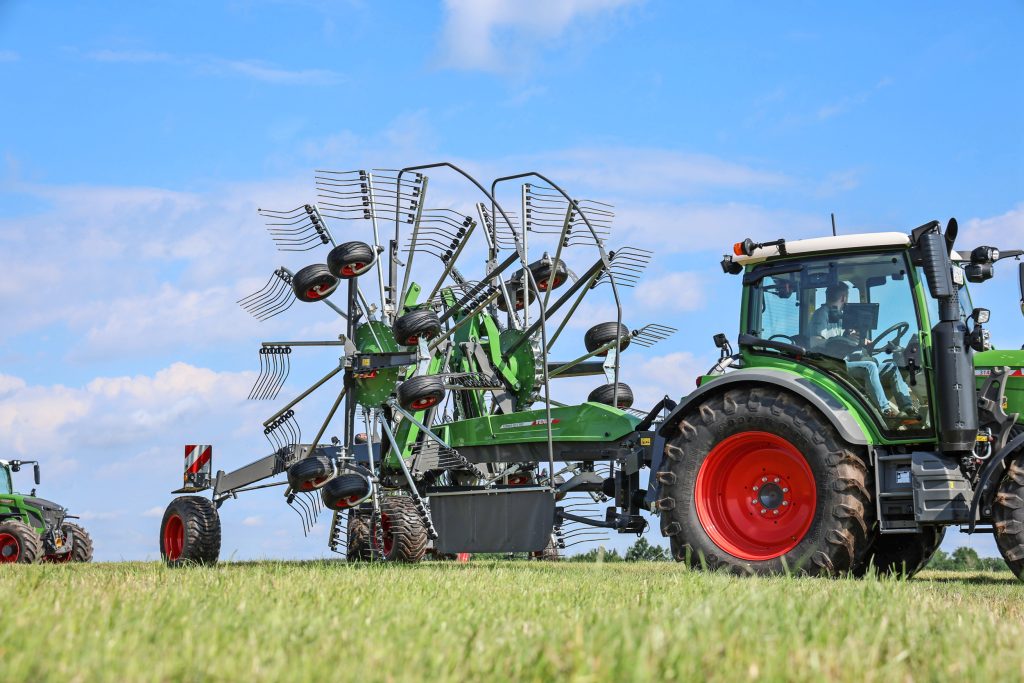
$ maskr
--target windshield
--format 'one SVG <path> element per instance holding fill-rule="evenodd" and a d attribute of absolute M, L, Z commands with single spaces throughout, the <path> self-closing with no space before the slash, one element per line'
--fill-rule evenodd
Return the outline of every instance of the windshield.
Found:
<path fill-rule="evenodd" d="M 903 253 L 811 258 L 759 266 L 748 275 L 749 291 L 747 333 L 761 339 L 795 345 L 796 349 L 755 347 L 756 352 L 797 356 L 840 380 L 863 398 L 887 430 L 925 429 L 928 425 L 928 394 L 924 376 L 920 371 L 920 361 L 908 362 L 919 350 L 919 326 L 907 264 Z"/>
<path fill-rule="evenodd" d="M 13 491 L 10 473 L 6 466 L 0 466 L 0 495 L 13 493 Z"/>

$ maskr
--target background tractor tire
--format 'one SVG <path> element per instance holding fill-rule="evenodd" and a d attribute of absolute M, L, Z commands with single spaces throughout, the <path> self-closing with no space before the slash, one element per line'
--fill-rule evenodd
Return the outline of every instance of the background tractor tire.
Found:
<path fill-rule="evenodd" d="M 618 392 L 616 400 L 615 383 L 606 384 L 598 387 L 588 394 L 588 401 L 599 403 L 616 407 L 620 409 L 625 409 L 631 407 L 634 401 L 634 397 L 631 389 L 627 384 L 619 382 L 618 385 Z"/>
<path fill-rule="evenodd" d="M 544 550 L 530 553 L 530 559 L 541 561 L 559 561 L 561 556 L 553 534 Z"/>
<path fill-rule="evenodd" d="M 396 340 L 402 346 L 415 346 L 421 338 L 429 340 L 436 336 L 441 331 L 441 324 L 435 311 L 422 309 L 411 311 L 396 319 L 392 329 Z"/>
<path fill-rule="evenodd" d="M 937 526 L 923 527 L 921 533 L 909 534 L 878 534 L 862 563 L 852 571 L 855 576 L 864 576 L 872 571 L 872 566 L 879 575 L 911 578 L 925 567 L 938 549 L 944 537 L 946 528 Z"/>
<path fill-rule="evenodd" d="M 198 496 L 181 496 L 171 502 L 164 513 L 160 533 L 160 555 L 168 566 L 176 567 L 194 564 L 201 565 L 212 565 L 217 563 L 221 544 L 221 527 L 218 512 L 213 502 L 209 499 Z"/>
<path fill-rule="evenodd" d="M 322 264 L 312 264 L 301 269 L 294 274 L 292 281 L 293 292 L 298 300 L 305 302 L 312 302 L 327 298 L 333 293 L 339 284 L 339 280 L 330 273 L 326 265 Z"/>
<path fill-rule="evenodd" d="M 348 517 L 347 528 L 347 534 L 346 557 L 349 562 L 357 562 L 370 561 L 372 557 L 372 545 L 370 519 L 370 515 L 357 510 L 351 510 Z"/>
<path fill-rule="evenodd" d="M 670 483 L 663 484 L 663 497 L 658 501 L 663 535 L 669 537 L 673 557 L 695 568 L 725 569 L 738 574 L 779 574 L 836 575 L 851 571 L 866 554 L 874 521 L 873 486 L 862 450 L 843 441 L 826 417 L 802 399 L 775 387 L 738 387 L 708 397 L 685 414 L 665 448 Z"/>
<path fill-rule="evenodd" d="M 325 507 L 332 510 L 342 510 L 351 508 L 367 498 L 371 490 L 370 482 L 361 475 L 350 472 L 339 475 L 325 484 L 321 490 L 321 497 Z"/>
<path fill-rule="evenodd" d="M 379 554 L 387 561 L 407 563 L 416 563 L 423 559 L 428 545 L 428 537 L 427 530 L 411 498 L 406 496 L 387 496 L 382 499 L 380 519 L 383 545 Z"/>
<path fill-rule="evenodd" d="M 367 270 L 369 266 L 374 263 L 376 255 L 374 249 L 368 244 L 357 241 L 342 243 L 335 247 L 329 252 L 327 260 L 327 267 L 331 275 L 339 279 L 349 279 L 357 277 Z"/>
<path fill-rule="evenodd" d="M 42 560 L 44 553 L 43 538 L 31 527 L 18 519 L 9 519 L 0 523 L 0 563 L 11 563 L 32 564 Z"/>
<path fill-rule="evenodd" d="M 995 540 L 1000 552 L 1009 568 L 1019 579 L 1024 580 L 1024 452 L 1018 451 L 1011 461 L 996 493 L 993 509 L 993 523 Z"/>
<path fill-rule="evenodd" d="M 584 343 L 587 351 L 591 353 L 602 346 L 619 338 L 622 338 L 618 348 L 620 352 L 625 350 L 629 346 L 631 341 L 629 329 L 625 325 L 614 322 L 607 322 L 598 324 L 590 328 L 584 335 Z M 606 351 L 605 353 L 599 355 L 607 355 Z"/>
<path fill-rule="evenodd" d="M 444 380 L 438 375 L 422 375 L 412 377 L 406 380 L 399 385 L 396 392 L 399 405 L 406 410 L 413 411 L 425 410 L 438 404 L 444 399 L 445 393 Z"/>
<path fill-rule="evenodd" d="M 88 563 L 92 561 L 94 552 L 93 543 L 91 537 L 85 529 L 78 525 L 73 523 L 65 523 L 62 527 L 66 538 L 70 538 L 72 542 L 72 551 L 66 555 L 69 559 L 64 561 Z"/>
<path fill-rule="evenodd" d="M 321 455 L 303 458 L 288 468 L 287 475 L 289 485 L 293 491 L 312 491 L 324 485 L 334 474 L 334 465 L 328 457 Z"/>

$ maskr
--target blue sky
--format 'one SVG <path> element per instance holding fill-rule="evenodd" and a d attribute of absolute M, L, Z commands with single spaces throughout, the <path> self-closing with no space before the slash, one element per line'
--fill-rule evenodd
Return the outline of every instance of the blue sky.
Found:
<path fill-rule="evenodd" d="M 258 341 L 277 335 L 313 339 L 334 329 L 321 310 L 298 306 L 263 326 L 246 317 L 233 301 L 258 287 L 276 265 L 302 266 L 302 260 L 275 252 L 254 209 L 291 207 L 312 198 L 312 171 L 459 161 L 486 178 L 529 169 L 542 170 L 580 196 L 611 201 L 617 212 L 613 241 L 658 250 L 646 281 L 626 299 L 631 325 L 658 320 L 686 330 L 653 349 L 626 357 L 626 378 L 644 401 L 684 393 L 713 358 L 712 332 L 735 332 L 739 281 L 721 276 L 716 260 L 737 239 L 826 235 L 833 210 L 841 231 L 907 230 L 934 218 L 958 217 L 965 245 L 1024 246 L 1024 67 L 1018 48 L 1024 16 L 1022 3 L 905 3 L 867 8 L 833 3 L 680 3 L 663 0 L 492 0 L 401 3 L 295 1 L 210 3 L 0 3 L 0 269 L 0 452 L 44 460 L 44 494 L 70 504 L 96 533 L 98 559 L 154 558 L 159 515 L 179 477 L 182 443 L 214 443 L 216 467 L 237 467 L 267 450 L 258 426 L 269 407 L 244 401 L 253 379 Z M 225 505 L 225 557 L 314 557 L 326 554 L 323 531 L 306 540 L 276 491 Z M 1017 347 L 1024 336 L 1010 268 L 974 293 L 992 309 L 995 343 Z M 333 357 L 312 352 L 297 359 L 286 394 L 323 373 Z M 595 304 L 578 332 L 609 311 Z M 978 547 L 994 555 L 990 539 L 975 539 Z"/>

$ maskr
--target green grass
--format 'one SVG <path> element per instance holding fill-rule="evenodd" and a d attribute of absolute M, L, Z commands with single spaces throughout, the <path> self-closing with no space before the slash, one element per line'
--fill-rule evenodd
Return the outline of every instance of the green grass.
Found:
<path fill-rule="evenodd" d="M 500 562 L 428 563 L 412 567 L 331 563 L 243 563 L 179 570 L 138 563 L 73 566 L 0 566 L 0 681 L 188 681 L 561 680 L 579 681 L 748 680 L 849 681 L 1019 680 L 1024 676 L 1024 586 L 1007 573 L 929 573 L 909 582 L 890 580 L 748 579 L 690 572 L 673 563 L 559 564 Z"/>

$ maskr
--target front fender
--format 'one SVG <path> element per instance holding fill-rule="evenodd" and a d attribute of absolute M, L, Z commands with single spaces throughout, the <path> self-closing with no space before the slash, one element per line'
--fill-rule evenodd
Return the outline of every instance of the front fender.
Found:
<path fill-rule="evenodd" d="M 855 415 L 834 396 L 822 387 L 799 375 L 793 373 L 767 368 L 732 371 L 705 384 L 682 399 L 679 404 L 667 417 L 659 430 L 659 435 L 670 438 L 678 432 L 678 425 L 687 411 L 707 397 L 741 385 L 769 385 L 781 388 L 806 400 L 827 418 L 846 442 L 856 445 L 870 445 L 869 441 Z"/>

